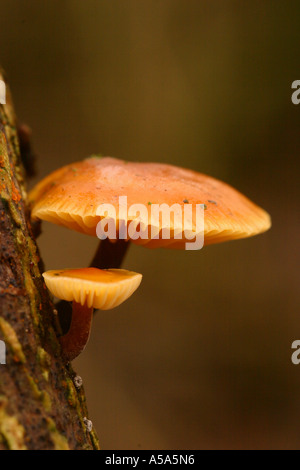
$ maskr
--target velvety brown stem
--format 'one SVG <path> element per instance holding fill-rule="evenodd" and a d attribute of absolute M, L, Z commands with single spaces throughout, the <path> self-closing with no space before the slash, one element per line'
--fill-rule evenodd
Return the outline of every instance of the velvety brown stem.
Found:
<path fill-rule="evenodd" d="M 66 362 L 70 362 L 78 356 L 84 349 L 88 341 L 90 335 L 92 319 L 93 315 L 93 307 L 90 308 L 85 305 L 83 306 L 77 302 L 73 302 L 72 309 L 72 315 L 71 324 L 69 329 L 67 333 L 59 338 L 62 350 L 62 357 Z"/>
<path fill-rule="evenodd" d="M 117 269 L 121 267 L 123 261 L 130 243 L 129 241 L 121 240 L 117 240 L 113 243 L 108 239 L 100 241 L 97 251 L 89 267 L 95 267 L 100 269 L 104 269 L 115 268 Z"/>

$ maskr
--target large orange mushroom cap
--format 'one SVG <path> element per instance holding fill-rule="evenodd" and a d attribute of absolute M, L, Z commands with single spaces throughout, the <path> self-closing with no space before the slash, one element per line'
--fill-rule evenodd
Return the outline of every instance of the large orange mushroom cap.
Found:
<path fill-rule="evenodd" d="M 40 182 L 30 193 L 33 219 L 41 219 L 55 223 L 86 234 L 96 235 L 96 227 L 101 217 L 95 213 L 99 205 L 105 203 L 112 204 L 117 210 L 120 196 L 127 196 L 128 207 L 134 204 L 143 204 L 148 208 L 149 218 L 152 204 L 183 205 L 187 204 L 205 204 L 204 223 L 204 245 L 253 236 L 269 229 L 271 225 L 270 216 L 263 210 L 231 186 L 214 178 L 194 171 L 166 164 L 129 162 L 109 157 L 92 157 L 82 161 L 71 164 L 55 171 Z M 170 240 L 154 239 L 143 240 L 139 238 L 131 242 L 138 244 L 143 244 L 150 247 L 165 246 L 184 248 L 186 240 L 178 240 L 171 236 Z M 119 228 L 118 210 L 115 222 L 117 229 Z"/>

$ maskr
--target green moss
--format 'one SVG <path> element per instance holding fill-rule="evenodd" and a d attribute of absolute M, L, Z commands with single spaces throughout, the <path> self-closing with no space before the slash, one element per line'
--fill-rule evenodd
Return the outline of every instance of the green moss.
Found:
<path fill-rule="evenodd" d="M 51 418 L 47 418 L 48 430 L 49 430 L 51 439 L 54 445 L 54 449 L 57 450 L 70 450 L 66 437 L 59 433 L 56 427 L 55 423 Z"/>
<path fill-rule="evenodd" d="M 33 273 L 36 278 L 40 278 L 41 274 L 38 266 L 39 258 L 37 251 L 36 245 L 33 240 L 29 237 L 28 236 L 27 241 L 27 242 L 29 253 L 27 260 L 28 261 L 30 266 L 33 271 Z"/>
<path fill-rule="evenodd" d="M 47 381 L 49 380 L 49 369 L 51 366 L 51 358 L 49 354 L 41 347 L 38 347 L 37 354 L 37 361 L 40 365 L 42 369 L 42 374 L 43 378 Z"/>
<path fill-rule="evenodd" d="M 94 430 L 93 429 L 90 433 L 90 437 L 92 442 L 93 448 L 96 450 L 100 450 L 99 441 L 97 436 Z"/>
<path fill-rule="evenodd" d="M 0 132 L 0 144 L 1 166 L 1 178 L 3 182 L 0 186 L 0 196 L 3 201 L 7 202 L 10 213 L 15 224 L 19 227 L 21 227 L 23 222 L 19 212 L 16 205 L 13 201 L 12 197 L 13 191 L 12 176 L 10 163 L 8 154 L 7 149 L 7 145 L 5 136 L 3 132 Z"/>
<path fill-rule="evenodd" d="M 31 269 L 33 269 L 35 277 L 40 277 L 40 275 L 37 264 L 37 259 L 36 249 L 33 247 L 33 243 L 31 239 L 26 239 L 21 229 L 17 229 L 15 234 L 15 238 L 20 254 L 20 259 L 22 263 L 22 268 L 24 276 L 24 286 L 27 292 L 29 297 L 32 316 L 35 326 L 41 328 L 43 331 L 43 322 L 41 322 L 41 318 L 40 313 L 37 307 L 40 303 L 40 298 L 32 277 Z M 36 261 L 34 264 L 33 261 L 34 258 Z M 28 249 L 24 249 L 25 246 Z"/>
<path fill-rule="evenodd" d="M 26 376 L 30 386 L 31 390 L 33 394 L 33 396 L 36 400 L 40 400 L 42 393 L 39 388 L 37 384 L 34 380 L 29 374 L 30 373 L 26 372 Z"/>
<path fill-rule="evenodd" d="M 46 367 L 47 369 L 50 365 L 51 367 L 51 358 L 47 351 L 41 347 L 38 347 L 37 352 L 37 360 L 42 367 Z"/>
<path fill-rule="evenodd" d="M 24 441 L 25 432 L 24 427 L 20 424 L 15 416 L 11 416 L 7 413 L 6 409 L 8 402 L 7 398 L 3 396 L 0 396 L 0 435 L 1 439 L 9 450 L 26 450 L 26 447 Z"/>
<path fill-rule="evenodd" d="M 70 406 L 75 407 L 77 403 L 77 394 L 76 389 L 72 380 L 68 378 L 67 381 L 67 399 Z"/>
<path fill-rule="evenodd" d="M 15 331 L 7 321 L 2 317 L 0 317 L 0 328 L 4 336 L 6 343 L 9 347 L 14 357 L 14 361 L 20 362 L 24 364 L 26 363 L 26 359 L 24 354 L 22 348 L 21 344 L 18 339 Z"/>
<path fill-rule="evenodd" d="M 34 323 L 35 326 L 40 328 L 42 333 L 44 332 L 44 328 L 39 311 L 37 307 L 40 304 L 35 285 L 30 273 L 27 268 L 23 267 L 24 279 L 24 285 L 29 297 L 32 316 Z"/>
<path fill-rule="evenodd" d="M 41 396 L 41 400 L 45 410 L 48 412 L 50 412 L 52 408 L 52 402 L 50 396 L 46 391 L 42 391 Z"/>
<path fill-rule="evenodd" d="M 38 386 L 38 385 L 30 375 L 26 371 L 26 375 L 31 389 L 33 393 L 33 397 L 37 400 L 41 401 L 43 406 L 46 411 L 46 412 L 50 412 L 52 407 L 52 404 L 50 396 L 45 390 L 41 391 Z"/>
<path fill-rule="evenodd" d="M 14 222 L 17 227 L 22 227 L 23 223 L 22 219 L 13 201 L 10 199 L 8 202 L 9 208 L 12 218 Z"/>

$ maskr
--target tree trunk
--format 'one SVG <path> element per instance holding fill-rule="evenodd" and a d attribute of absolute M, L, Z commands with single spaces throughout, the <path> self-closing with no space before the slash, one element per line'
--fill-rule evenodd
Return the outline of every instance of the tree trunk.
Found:
<path fill-rule="evenodd" d="M 0 449 L 85 449 L 90 450 L 99 449 L 98 439 L 87 418 L 87 411 L 83 387 L 70 365 L 65 365 L 61 359 L 60 348 L 57 336 L 59 329 L 56 312 L 50 299 L 41 274 L 41 263 L 30 223 L 27 202 L 24 167 L 21 161 L 20 150 L 13 107 L 7 90 L 6 105 L 0 105 L 0 342 L 2 354 L 2 362 L 0 354 Z M 0 69 L 0 79 L 4 81 L 3 74 Z M 3 357 L 6 347 L 6 364 Z"/>

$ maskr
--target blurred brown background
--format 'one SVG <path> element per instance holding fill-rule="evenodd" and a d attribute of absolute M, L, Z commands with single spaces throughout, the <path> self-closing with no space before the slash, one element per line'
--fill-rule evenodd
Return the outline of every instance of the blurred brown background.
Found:
<path fill-rule="evenodd" d="M 272 231 L 258 237 L 208 247 L 198 252 L 151 251 L 132 246 L 123 266 L 144 273 L 143 283 L 135 295 L 118 309 L 96 315 L 90 344 L 73 366 L 83 378 L 88 398 L 90 414 L 104 449 L 150 449 L 300 448 L 300 368 L 291 364 L 291 342 L 300 338 L 299 291 L 299 208 L 299 148 L 300 108 L 291 103 L 291 83 L 299 77 L 300 6 L 298 1 L 278 2 L 262 0 L 252 2 L 183 0 L 43 0 L 0 0 L 0 62 L 7 71 L 19 118 L 32 127 L 38 162 L 38 175 L 34 182 L 61 165 L 98 153 L 132 160 L 169 162 L 207 173 L 230 183 L 271 213 L 273 221 Z M 48 269 L 88 266 L 98 240 L 45 223 L 39 246 Z"/>

